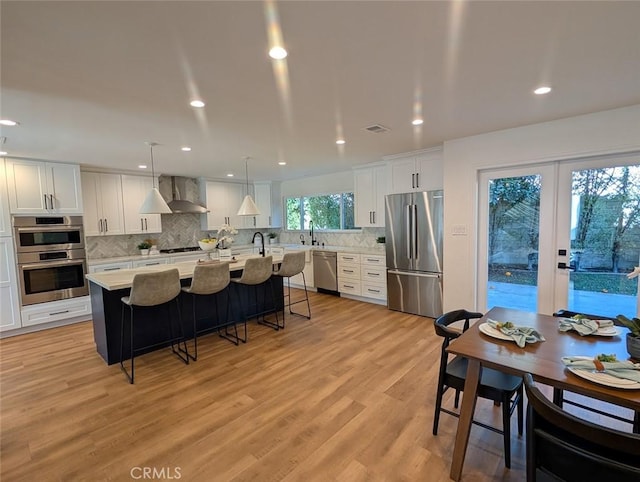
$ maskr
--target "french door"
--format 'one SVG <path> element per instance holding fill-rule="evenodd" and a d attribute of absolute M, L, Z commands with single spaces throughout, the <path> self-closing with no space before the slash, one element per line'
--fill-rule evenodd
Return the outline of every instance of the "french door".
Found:
<path fill-rule="evenodd" d="M 478 309 L 485 310 L 493 306 L 502 306 L 550 314 L 559 309 L 609 316 L 620 314 L 639 316 L 638 279 L 627 279 L 626 274 L 640 264 L 640 156 L 631 156 L 615 156 L 481 172 L 479 178 Z"/>

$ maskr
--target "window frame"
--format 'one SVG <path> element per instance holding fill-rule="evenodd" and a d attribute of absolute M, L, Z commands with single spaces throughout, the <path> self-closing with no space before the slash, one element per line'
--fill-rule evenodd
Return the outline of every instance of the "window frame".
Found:
<path fill-rule="evenodd" d="M 336 229 L 326 229 L 314 226 L 314 232 L 333 233 L 354 233 L 361 232 L 362 228 L 355 225 L 355 202 L 353 216 L 354 228 L 344 228 L 345 208 L 344 198 L 345 194 L 350 194 L 355 201 L 355 191 L 339 191 L 337 192 L 318 193 L 299 195 L 291 195 L 283 197 L 283 220 L 284 218 L 283 229 L 285 232 L 294 233 L 306 232 L 310 230 L 310 227 L 304 227 L 305 219 L 304 200 L 309 198 L 340 195 L 340 211 L 339 216 L 341 227 Z M 297 199 L 300 211 L 300 229 L 290 229 L 288 223 L 288 203 L 290 199 Z"/>

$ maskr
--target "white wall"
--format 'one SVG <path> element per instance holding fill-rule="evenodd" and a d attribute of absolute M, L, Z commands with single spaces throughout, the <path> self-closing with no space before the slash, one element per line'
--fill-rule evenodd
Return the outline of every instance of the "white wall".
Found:
<path fill-rule="evenodd" d="M 476 309 L 476 302 L 477 190 L 478 171 L 483 169 L 531 164 L 540 162 L 573 159 L 587 156 L 623 152 L 640 151 L 640 104 L 629 107 L 590 114 L 448 141 L 444 145 L 445 236 L 444 241 L 444 311 L 461 308 Z M 452 236 L 453 225 L 464 225 L 467 229 L 467 236 Z"/>
<path fill-rule="evenodd" d="M 281 194 L 282 198 L 294 196 L 299 196 L 325 194 L 340 192 L 350 192 L 354 190 L 354 182 L 353 171 L 349 171 L 339 172 L 330 174 L 287 181 L 281 182 Z"/>

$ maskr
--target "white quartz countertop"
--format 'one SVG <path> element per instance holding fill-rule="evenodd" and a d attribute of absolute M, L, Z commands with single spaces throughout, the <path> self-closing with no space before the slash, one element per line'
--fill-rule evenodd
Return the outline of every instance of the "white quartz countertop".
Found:
<path fill-rule="evenodd" d="M 130 288 L 135 274 L 161 271 L 174 268 L 178 268 L 181 279 L 192 278 L 197 261 L 191 261 L 182 262 L 171 264 L 164 264 L 131 269 L 126 269 L 104 272 L 87 274 L 86 278 L 90 281 L 110 291 L 121 289 Z M 230 262 L 230 272 L 243 270 L 247 259 L 251 258 L 260 257 L 257 255 L 249 255 L 247 256 L 237 256 L 235 260 Z M 273 264 L 276 265 L 282 262 L 282 256 L 273 256 Z"/>
<path fill-rule="evenodd" d="M 269 244 L 265 245 L 266 250 L 268 255 L 271 247 L 279 247 L 284 248 L 285 252 L 288 250 L 311 250 L 330 251 L 369 254 L 385 255 L 385 245 L 381 244 L 374 247 L 333 246 L 316 246 L 297 244 L 286 244 Z M 163 253 L 156 255 L 136 255 L 105 258 L 96 258 L 87 260 L 89 266 L 113 263 L 135 261 L 141 261 L 159 258 L 165 259 L 168 258 L 177 258 L 197 255 L 200 254 L 203 258 L 207 255 L 203 250 L 194 251 L 175 253 Z M 255 248 L 258 246 L 250 245 L 238 245 L 231 248 L 233 255 L 239 251 Z"/>

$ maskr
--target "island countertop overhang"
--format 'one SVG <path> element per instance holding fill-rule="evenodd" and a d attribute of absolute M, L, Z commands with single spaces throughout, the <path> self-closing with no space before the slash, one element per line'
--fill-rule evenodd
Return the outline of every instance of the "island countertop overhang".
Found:
<path fill-rule="evenodd" d="M 130 288 L 135 274 L 142 273 L 156 272 L 176 268 L 179 270 L 180 279 L 186 279 L 191 278 L 198 261 L 188 261 L 178 263 L 149 266 L 105 272 L 90 273 L 86 275 L 86 278 L 93 283 L 109 291 Z M 243 256 L 237 257 L 237 260 L 229 263 L 229 267 L 231 272 L 244 270 L 246 259 L 260 257 L 257 255 L 251 256 Z M 273 256 L 273 264 L 276 265 L 282 262 L 283 256 Z"/>

